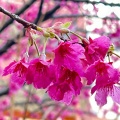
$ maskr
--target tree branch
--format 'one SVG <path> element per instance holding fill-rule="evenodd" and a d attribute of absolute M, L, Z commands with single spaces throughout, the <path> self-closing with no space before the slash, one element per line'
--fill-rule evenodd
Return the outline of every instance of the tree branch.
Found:
<path fill-rule="evenodd" d="M 56 5 L 58 6 L 55 6 L 52 10 L 47 12 L 44 17 L 43 21 L 44 21 L 52 17 L 52 16 L 60 7 L 60 5 Z"/>
<path fill-rule="evenodd" d="M 42 14 L 42 9 L 44 1 L 45 0 L 41 0 L 40 7 L 39 5 L 39 10 L 36 20 L 34 22 L 36 25 L 38 23 L 40 18 Z"/>
<path fill-rule="evenodd" d="M 112 6 L 118 6 L 119 8 L 120 4 L 109 3 L 100 1 L 99 2 L 95 1 L 83 0 L 65 0 L 67 1 L 78 2 L 89 3 L 95 5 L 93 4 L 97 4 L 101 3 L 105 5 Z M 54 0 L 57 1 L 61 1 L 59 0 Z"/>
<path fill-rule="evenodd" d="M 82 17 L 94 18 L 95 17 L 96 18 L 103 19 L 116 20 L 120 20 L 120 18 L 115 17 L 117 18 L 107 17 L 101 18 L 98 16 L 94 15 L 80 14 L 74 14 L 70 15 L 56 15 L 51 17 L 55 19 L 60 18 L 70 18 L 75 17 L 73 18 Z"/>
<path fill-rule="evenodd" d="M 6 50 L 16 43 L 14 40 L 10 40 L 1 48 L 0 49 L 0 55 L 1 55 L 6 52 L 8 51 Z"/>
<path fill-rule="evenodd" d="M 14 20 L 15 20 L 19 23 L 23 25 L 23 26 L 27 28 L 28 27 L 30 27 L 34 29 L 37 29 L 37 26 L 36 25 L 25 20 L 21 18 L 17 15 L 9 12 L 9 11 L 6 10 L 1 7 L 0 8 L 0 12 L 1 12 L 8 16 Z"/>
<path fill-rule="evenodd" d="M 6 87 L 0 90 L 0 96 L 7 95 L 9 93 L 9 89 L 10 88 Z"/>
<path fill-rule="evenodd" d="M 36 0 L 32 0 L 24 6 L 21 10 L 15 13 L 16 15 L 20 15 L 21 14 L 28 8 L 35 2 L 36 2 Z M 1 32 L 12 23 L 13 23 L 14 19 L 9 19 L 11 20 L 8 20 L 0 30 L 0 32 Z"/>

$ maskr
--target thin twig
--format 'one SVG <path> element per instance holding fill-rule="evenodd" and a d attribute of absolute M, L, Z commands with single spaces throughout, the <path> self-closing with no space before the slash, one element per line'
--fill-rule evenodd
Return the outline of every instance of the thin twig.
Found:
<path fill-rule="evenodd" d="M 120 4 L 110 3 L 105 2 L 101 1 L 97 2 L 99 1 L 95 1 L 85 0 L 66 0 L 69 1 L 76 2 L 81 3 L 79 2 L 94 4 L 92 5 L 96 4 L 100 4 L 101 3 L 108 6 L 118 6 L 119 8 Z M 61 1 L 59 0 L 54 0 L 57 1 Z"/>
<path fill-rule="evenodd" d="M 111 53 L 115 55 L 119 58 L 120 58 L 120 56 L 117 54 L 113 52 Z"/>
<path fill-rule="evenodd" d="M 44 0 L 41 0 L 39 8 L 39 10 L 36 20 L 34 22 L 36 25 L 38 23 L 40 18 L 41 18 L 42 14 L 42 11 Z"/>
<path fill-rule="evenodd" d="M 107 17 L 101 18 L 100 17 L 96 15 L 92 15 L 82 14 L 73 14 L 69 15 L 56 15 L 51 17 L 55 19 L 60 18 L 73 18 L 71 17 L 75 18 L 82 17 L 95 18 L 103 19 L 108 20 L 106 19 L 111 20 L 120 20 L 120 18 L 116 17 L 116 18 L 111 17 Z"/>

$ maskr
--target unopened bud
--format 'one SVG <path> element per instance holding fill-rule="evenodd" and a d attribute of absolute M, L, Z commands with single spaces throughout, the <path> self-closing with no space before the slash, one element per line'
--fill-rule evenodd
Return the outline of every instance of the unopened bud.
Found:
<path fill-rule="evenodd" d="M 50 37 L 50 34 L 48 32 L 44 31 L 43 34 L 44 37 Z"/>
<path fill-rule="evenodd" d="M 61 27 L 60 32 L 66 34 L 70 32 L 69 29 L 63 28 L 62 29 Z"/>

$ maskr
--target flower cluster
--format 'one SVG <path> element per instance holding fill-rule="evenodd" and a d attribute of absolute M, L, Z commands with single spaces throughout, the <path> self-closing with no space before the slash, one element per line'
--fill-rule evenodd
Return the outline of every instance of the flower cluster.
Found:
<path fill-rule="evenodd" d="M 111 44 L 109 38 L 105 36 L 103 36 L 92 40 L 90 37 L 87 42 L 83 39 L 82 43 L 78 43 L 71 40 L 72 41 L 63 41 L 59 43 L 58 47 L 54 50 L 53 49 L 54 57 L 52 60 L 48 60 L 44 59 L 40 56 L 39 58 L 36 58 L 28 62 L 23 59 L 17 62 L 15 61 L 11 63 L 4 70 L 3 76 L 4 75 L 12 74 L 12 82 L 14 82 L 21 86 L 22 85 L 26 83 L 27 84 L 33 84 L 33 86 L 37 89 L 46 89 L 47 92 L 52 99 L 58 101 L 62 101 L 69 105 L 72 100 L 73 96 L 79 95 L 82 87 L 84 85 L 83 82 L 87 80 L 87 85 L 91 85 L 94 81 L 95 85 L 92 87 L 91 91 L 92 95 L 95 91 L 96 93 L 95 99 L 98 105 L 102 106 L 106 104 L 107 102 L 107 95 L 111 96 L 114 101 L 120 104 L 120 100 L 119 96 L 120 90 L 117 86 L 119 82 L 120 74 L 118 70 L 114 68 L 113 67 L 111 62 L 105 63 L 104 60 L 105 57 L 108 53 Z"/>

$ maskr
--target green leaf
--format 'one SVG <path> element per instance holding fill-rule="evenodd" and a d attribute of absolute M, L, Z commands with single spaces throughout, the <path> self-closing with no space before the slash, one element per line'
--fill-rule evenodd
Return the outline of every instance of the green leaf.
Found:
<path fill-rule="evenodd" d="M 63 24 L 60 26 L 63 28 L 69 28 L 72 22 L 67 22 Z"/>

